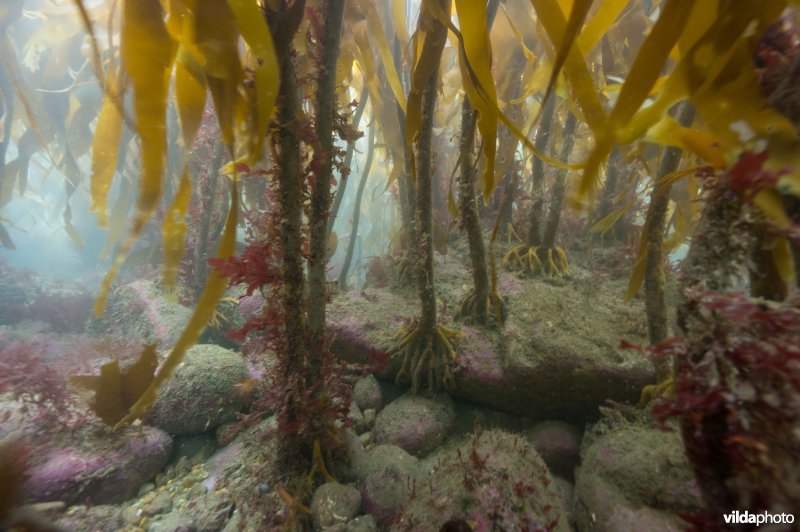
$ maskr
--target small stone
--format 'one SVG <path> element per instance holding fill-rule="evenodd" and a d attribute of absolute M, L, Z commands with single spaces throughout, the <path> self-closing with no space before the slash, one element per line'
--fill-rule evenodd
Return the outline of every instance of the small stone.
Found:
<path fill-rule="evenodd" d="M 366 430 L 371 430 L 374 425 L 377 413 L 376 409 L 369 409 L 363 410 L 364 425 L 365 423 Z"/>
<path fill-rule="evenodd" d="M 374 375 L 369 375 L 358 380 L 354 386 L 353 397 L 354 402 L 363 410 L 369 409 L 380 410 L 383 404 L 382 393 L 378 382 Z"/>
<path fill-rule="evenodd" d="M 176 471 L 176 474 L 181 474 L 187 472 L 191 470 L 191 464 L 189 463 L 189 459 L 185 456 L 181 456 L 177 463 L 175 467 Z"/>
<path fill-rule="evenodd" d="M 318 530 L 344 523 L 358 515 L 361 505 L 361 494 L 356 488 L 334 482 L 329 482 L 319 487 L 313 494 L 311 506 L 311 517 L 314 528 Z"/>
<path fill-rule="evenodd" d="M 581 437 L 579 431 L 570 424 L 560 421 L 542 421 L 526 431 L 525 436 L 532 444 L 553 473 L 560 475 L 569 480 L 574 478 L 574 468 L 578 465 L 579 458 Z"/>
<path fill-rule="evenodd" d="M 346 530 L 348 532 L 378 532 L 378 528 L 374 518 L 370 515 L 364 515 L 355 518 L 347 523 Z"/>
<path fill-rule="evenodd" d="M 138 504 L 128 507 L 123 510 L 123 518 L 126 523 L 131 524 L 137 522 L 141 515 L 141 509 Z"/>
<path fill-rule="evenodd" d="M 365 427 L 363 415 L 361 411 L 355 402 L 351 402 L 348 414 L 348 418 L 352 427 L 357 431 L 355 432 L 359 434 L 365 431 Z"/>
<path fill-rule="evenodd" d="M 423 457 L 441 445 L 449 435 L 455 421 L 455 412 L 453 402 L 448 396 L 443 394 L 430 398 L 414 395 L 409 393 L 390 403 L 377 415 L 373 432 L 374 441 L 378 444 L 390 444 L 398 446 L 415 456 Z"/>
<path fill-rule="evenodd" d="M 142 511 L 145 516 L 151 516 L 168 513 L 172 508 L 172 501 L 170 495 L 164 492 L 162 492 L 155 496 L 149 504 L 144 505 Z"/>

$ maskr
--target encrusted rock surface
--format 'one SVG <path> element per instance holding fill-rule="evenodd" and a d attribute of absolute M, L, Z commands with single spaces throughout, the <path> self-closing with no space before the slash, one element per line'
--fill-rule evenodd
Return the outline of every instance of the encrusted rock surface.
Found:
<path fill-rule="evenodd" d="M 193 435 L 209 431 L 224 423 L 232 420 L 243 405 L 243 399 L 236 386 L 248 377 L 247 367 L 241 355 L 222 347 L 211 344 L 201 344 L 190 348 L 173 375 L 162 387 L 147 422 L 173 435 Z"/>
<path fill-rule="evenodd" d="M 592 291 L 579 281 L 559 286 L 539 279 L 516 280 L 511 274 L 502 271 L 500 279 L 514 290 L 508 290 L 509 319 L 501 331 L 460 326 L 461 335 L 456 344 L 455 387 L 448 391 L 453 397 L 506 412 L 538 419 L 592 420 L 598 418 L 598 408 L 609 399 L 619 402 L 635 403 L 642 388 L 654 380 L 652 363 L 637 351 L 619 349 L 620 338 L 644 342 L 639 302 L 624 303 L 620 294 Z M 371 288 L 360 292 L 352 292 L 335 298 L 329 308 L 329 326 L 335 337 L 333 347 L 342 359 L 365 362 L 371 353 L 385 351 L 390 345 L 392 336 L 401 329 L 405 321 L 418 313 L 418 302 L 413 293 Z M 446 272 L 439 281 L 441 297 L 456 306 L 465 282 L 461 272 Z M 398 371 L 398 363 L 394 359 L 380 376 L 393 379 Z"/>
<path fill-rule="evenodd" d="M 628 424 L 609 428 L 602 424 L 596 429 L 598 433 L 582 449 L 582 465 L 578 468 L 576 476 L 574 516 L 580 531 L 596 531 L 619 532 L 632 530 L 677 531 L 686 529 L 686 523 L 678 518 L 677 513 L 694 514 L 701 508 L 700 493 L 689 467 L 678 431 L 665 432 L 652 425 Z"/>
<path fill-rule="evenodd" d="M 441 394 L 432 399 L 417 395 L 407 394 L 390 403 L 377 415 L 372 435 L 376 444 L 393 444 L 418 457 L 424 456 L 443 443 L 454 425 L 455 417 L 453 402 L 447 395 Z"/>
<path fill-rule="evenodd" d="M 108 504 L 121 502 L 136 495 L 141 485 L 156 475 L 166 464 L 172 449 L 172 440 L 166 433 L 153 427 L 128 427 L 119 432 L 105 434 L 100 437 L 93 436 L 90 430 L 103 430 L 87 428 L 81 430 L 50 448 L 44 447 L 39 450 L 34 464 L 28 472 L 29 477 L 22 488 L 27 502 L 63 501 L 68 504 L 77 503 Z"/>

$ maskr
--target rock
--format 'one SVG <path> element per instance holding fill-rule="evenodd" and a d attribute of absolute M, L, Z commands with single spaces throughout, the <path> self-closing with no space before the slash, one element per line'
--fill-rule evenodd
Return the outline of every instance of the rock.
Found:
<path fill-rule="evenodd" d="M 619 349 L 619 338 L 645 343 L 647 339 L 641 335 L 641 302 L 624 303 L 616 286 L 591 297 L 581 293 L 577 282 L 556 286 L 540 279 L 518 280 L 507 272 L 498 272 L 501 283 L 512 279 L 519 288 L 516 293 L 508 293 L 509 318 L 502 331 L 489 331 L 463 326 L 457 342 L 458 355 L 454 372 L 455 386 L 447 392 L 454 398 L 519 416 L 530 417 L 532 412 L 540 419 L 596 420 L 598 409 L 608 400 L 637 403 L 640 390 L 655 379 L 651 361 L 637 351 Z M 398 294 L 389 289 L 370 289 L 373 296 L 368 299 L 352 292 L 334 299 L 329 307 L 329 327 L 334 337 L 332 348 L 337 355 L 348 362 L 366 362 L 370 353 L 384 352 L 391 341 L 391 336 L 403 326 L 404 320 L 418 312 L 418 301 L 410 294 Z M 466 285 L 467 273 L 443 271 L 437 279 L 437 291 L 457 290 Z M 378 376 L 393 380 L 399 368 L 399 361 L 393 360 Z M 456 268 L 459 261 L 448 261 L 447 268 Z"/>
<path fill-rule="evenodd" d="M 198 532 L 190 512 L 185 510 L 179 510 L 170 512 L 157 521 L 152 521 L 148 527 L 148 532 Z"/>
<path fill-rule="evenodd" d="M 160 350 L 165 351 L 174 346 L 191 315 L 191 310 L 170 299 L 163 291 L 157 283 L 147 280 L 138 280 L 131 283 L 117 287 L 110 293 L 105 314 L 101 319 L 92 319 L 89 325 L 89 330 L 98 333 L 109 333 L 146 343 L 157 342 Z"/>
<path fill-rule="evenodd" d="M 358 472 L 362 469 L 366 456 L 363 443 L 360 438 L 351 427 L 342 431 L 343 443 L 338 452 L 338 457 L 333 464 L 335 471 L 334 476 L 344 482 L 356 481 L 359 477 Z"/>
<path fill-rule="evenodd" d="M 174 445 L 175 449 L 173 461 L 178 461 L 183 457 L 187 458 L 192 465 L 201 462 L 213 454 L 217 448 L 217 443 L 214 437 L 206 432 L 198 435 L 186 436 L 179 436 L 174 438 Z"/>
<path fill-rule="evenodd" d="M 574 520 L 573 510 L 574 502 L 574 485 L 568 481 L 558 476 L 553 476 L 553 485 L 555 490 L 559 495 L 561 499 L 565 517 L 573 530 L 577 530 Z"/>
<path fill-rule="evenodd" d="M 376 418 L 376 409 L 367 409 L 363 411 L 363 418 L 365 426 L 365 430 L 370 430 L 373 428 Z"/>
<path fill-rule="evenodd" d="M 225 528 L 233 513 L 233 502 L 216 492 L 211 492 L 193 499 L 191 510 L 187 509 L 173 510 L 157 521 L 151 522 L 147 532 L 217 532 Z"/>
<path fill-rule="evenodd" d="M 628 530 L 676 531 L 685 529 L 686 525 L 676 514 L 695 514 L 702 506 L 699 490 L 695 482 L 684 452 L 678 431 L 664 432 L 653 426 L 622 425 L 617 427 L 594 429 L 599 434 L 583 445 L 581 465 L 576 472 L 575 499 L 575 520 L 580 531 L 595 530 L 613 532 Z"/>
<path fill-rule="evenodd" d="M 363 515 L 355 518 L 348 522 L 345 528 L 346 532 L 378 532 L 378 528 L 374 518 L 370 515 Z"/>
<path fill-rule="evenodd" d="M 407 500 L 410 493 L 410 484 L 418 474 L 418 459 L 414 457 L 399 447 L 392 445 L 380 445 L 371 450 L 356 470 L 356 474 L 360 481 L 363 509 L 374 518 L 377 523 L 384 527 L 393 521 Z"/>
<path fill-rule="evenodd" d="M 23 486 L 26 502 L 63 501 L 69 505 L 78 502 L 89 502 L 93 504 L 110 504 L 122 502 L 136 495 L 141 485 L 154 477 L 166 464 L 172 449 L 172 442 L 169 436 L 156 428 L 144 426 L 140 427 L 128 427 L 115 433 L 88 428 L 74 434 L 54 448 L 43 447 L 37 454 L 38 458 L 29 470 L 29 477 Z"/>
<path fill-rule="evenodd" d="M 221 424 L 232 420 L 243 405 L 243 398 L 237 391 L 237 385 L 247 378 L 247 367 L 241 355 L 222 347 L 210 344 L 195 345 L 188 350 L 183 361 L 178 367 L 172 377 L 161 388 L 151 413 L 146 420 L 150 423 L 173 435 L 195 435 L 214 429 Z"/>
<path fill-rule="evenodd" d="M 363 415 L 361 411 L 355 402 L 351 402 L 349 408 L 348 415 L 348 419 L 351 425 L 355 430 L 359 434 L 363 433 L 366 429 Z"/>
<path fill-rule="evenodd" d="M 169 493 L 162 491 L 157 494 L 152 500 L 143 506 L 142 513 L 147 516 L 151 516 L 169 513 L 172 508 L 172 501 Z"/>
<path fill-rule="evenodd" d="M 580 433 L 571 425 L 561 421 L 544 421 L 525 431 L 525 435 L 554 474 L 570 479 L 574 479 L 574 468 L 578 465 L 580 449 Z"/>
<path fill-rule="evenodd" d="M 372 433 L 375 444 L 390 444 L 397 445 L 415 456 L 422 457 L 441 445 L 450 432 L 455 420 L 455 413 L 452 401 L 447 395 L 441 394 L 433 399 L 407 394 L 389 404 L 377 415 Z"/>
<path fill-rule="evenodd" d="M 233 501 L 221 491 L 213 491 L 205 494 L 194 500 L 195 506 L 192 512 L 193 516 L 193 521 L 196 527 L 197 532 L 216 532 L 224 528 L 233 513 L 234 507 Z"/>
<path fill-rule="evenodd" d="M 359 407 L 363 411 L 370 409 L 378 411 L 382 408 L 383 404 L 382 394 L 380 386 L 374 375 L 368 375 L 356 381 L 353 391 L 353 400 Z"/>
<path fill-rule="evenodd" d="M 87 506 L 77 505 L 69 508 L 67 512 L 57 519 L 55 523 L 64 530 L 75 531 L 80 531 L 115 532 L 124 528 L 125 524 L 121 509 L 113 505 L 105 505 Z"/>
<path fill-rule="evenodd" d="M 418 478 L 391 530 L 438 531 L 443 524 L 451 520 L 472 521 L 474 530 L 541 530 L 570 531 L 561 495 L 555 487 L 548 469 L 531 444 L 519 436 L 499 430 L 488 430 L 468 437 L 460 446 L 447 450 L 428 476 Z"/>
<path fill-rule="evenodd" d="M 313 526 L 317 530 L 325 529 L 338 524 L 343 524 L 358 515 L 361 504 L 361 496 L 358 490 L 353 487 L 333 482 L 328 482 L 317 488 L 312 497 L 311 508 L 311 517 Z"/>

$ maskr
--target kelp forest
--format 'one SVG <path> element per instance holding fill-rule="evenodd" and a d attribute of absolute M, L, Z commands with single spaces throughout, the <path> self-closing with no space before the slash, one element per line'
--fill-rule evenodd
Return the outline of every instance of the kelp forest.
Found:
<path fill-rule="evenodd" d="M 793 0 L 5 0 L 0 3 L 0 529 L 18 531 L 468 531 L 800 530 L 800 10 Z"/>

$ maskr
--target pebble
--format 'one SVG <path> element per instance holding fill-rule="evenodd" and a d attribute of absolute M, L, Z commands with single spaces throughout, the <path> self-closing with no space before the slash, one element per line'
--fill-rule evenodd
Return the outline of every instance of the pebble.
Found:
<path fill-rule="evenodd" d="M 377 413 L 375 409 L 370 408 L 363 411 L 363 419 L 366 429 L 367 430 L 371 430 L 374 425 Z"/>
<path fill-rule="evenodd" d="M 157 495 L 148 503 L 144 505 L 143 510 L 144 515 L 148 516 L 152 516 L 167 513 L 171 510 L 173 504 L 170 495 L 166 492 L 162 492 Z"/>
<path fill-rule="evenodd" d="M 365 447 L 371 443 L 372 439 L 372 433 L 370 432 L 364 432 L 358 436 L 358 438 L 362 445 Z"/>

